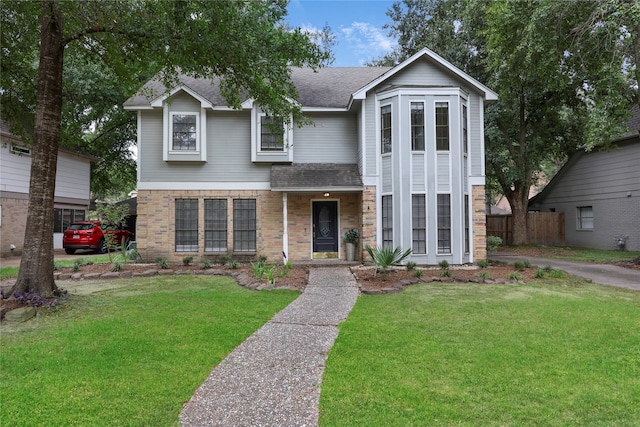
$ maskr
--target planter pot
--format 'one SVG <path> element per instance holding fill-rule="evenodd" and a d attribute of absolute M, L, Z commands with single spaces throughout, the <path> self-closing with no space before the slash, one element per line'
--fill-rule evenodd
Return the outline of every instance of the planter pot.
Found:
<path fill-rule="evenodd" d="M 353 243 L 346 243 L 346 249 L 347 261 L 354 261 L 355 259 L 355 244 Z"/>

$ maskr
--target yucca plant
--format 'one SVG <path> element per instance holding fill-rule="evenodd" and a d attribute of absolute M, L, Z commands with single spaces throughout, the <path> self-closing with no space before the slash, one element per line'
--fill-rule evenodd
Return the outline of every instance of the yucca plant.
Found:
<path fill-rule="evenodd" d="M 373 248 L 368 245 L 365 248 L 371 257 L 376 267 L 376 274 L 379 270 L 382 274 L 384 279 L 386 279 L 389 267 L 393 265 L 399 264 L 409 256 L 411 255 L 413 249 L 408 249 L 403 251 L 401 247 L 397 247 L 393 249 L 389 247 L 379 247 Z"/>

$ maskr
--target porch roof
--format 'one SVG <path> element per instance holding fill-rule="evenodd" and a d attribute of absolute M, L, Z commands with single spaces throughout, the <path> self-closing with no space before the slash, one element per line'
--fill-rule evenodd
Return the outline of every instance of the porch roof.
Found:
<path fill-rule="evenodd" d="M 299 163 L 290 165 L 274 165 L 271 169 L 271 191 L 278 191 L 297 192 L 318 191 L 363 191 L 363 185 L 357 164 L 315 163 Z"/>

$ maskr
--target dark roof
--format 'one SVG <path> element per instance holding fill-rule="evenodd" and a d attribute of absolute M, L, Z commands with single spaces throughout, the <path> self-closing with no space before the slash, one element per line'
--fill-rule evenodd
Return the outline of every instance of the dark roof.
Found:
<path fill-rule="evenodd" d="M 289 165 L 274 165 L 271 169 L 271 187 L 272 191 L 359 191 L 363 189 L 363 185 L 357 164 L 313 163 L 300 163 Z"/>
<path fill-rule="evenodd" d="M 291 71 L 291 79 L 299 94 L 297 101 L 304 107 L 344 108 L 348 106 L 352 94 L 377 78 L 389 71 L 392 67 L 338 67 L 322 68 L 315 71 L 310 68 L 301 68 L 293 67 Z M 221 94 L 219 88 L 219 79 L 213 79 L 195 78 L 183 75 L 180 79 L 181 84 L 190 89 L 215 106 L 226 106 L 227 102 Z M 149 106 L 152 101 L 167 93 L 167 90 L 162 82 L 158 80 L 152 80 L 143 86 L 139 92 L 124 103 L 124 107 L 140 107 Z"/>
<path fill-rule="evenodd" d="M 631 110 L 631 115 L 629 119 L 624 123 L 628 128 L 628 132 L 622 137 L 624 138 L 629 137 L 636 136 L 640 134 L 640 106 L 636 103 Z"/>

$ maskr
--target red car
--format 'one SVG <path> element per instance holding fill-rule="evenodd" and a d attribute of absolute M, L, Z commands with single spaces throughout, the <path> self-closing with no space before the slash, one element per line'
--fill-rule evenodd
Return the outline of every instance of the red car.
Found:
<path fill-rule="evenodd" d="M 100 222 L 95 221 L 81 221 L 70 225 L 63 235 L 63 247 L 67 254 L 74 254 L 77 249 L 92 249 L 103 253 L 107 253 L 107 242 L 105 239 L 105 234 L 116 236 L 113 240 L 119 246 L 124 239 L 125 244 L 132 240 L 133 233 L 121 227 L 113 225 L 102 226 Z"/>

